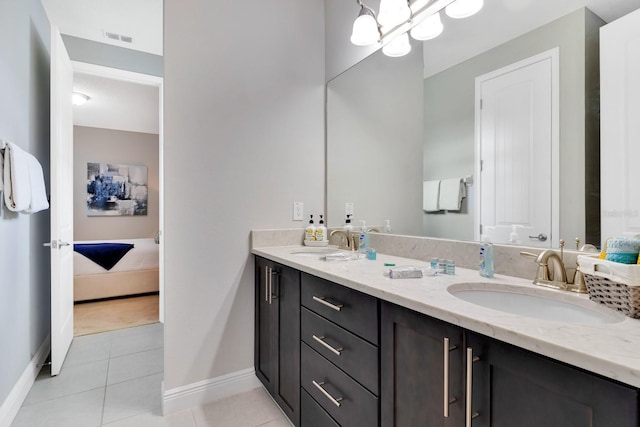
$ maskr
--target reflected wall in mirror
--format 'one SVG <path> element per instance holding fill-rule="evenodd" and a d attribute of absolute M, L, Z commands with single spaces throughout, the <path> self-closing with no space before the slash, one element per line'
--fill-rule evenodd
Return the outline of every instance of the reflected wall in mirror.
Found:
<path fill-rule="evenodd" d="M 559 233 L 549 237 L 555 247 L 560 238 L 571 241 L 578 236 L 582 243 L 600 244 L 599 169 L 598 28 L 605 23 L 589 10 L 582 8 L 576 11 L 456 65 L 423 79 L 430 58 L 424 57 L 422 48 L 413 41 L 413 50 L 407 58 L 388 58 L 378 51 L 329 82 L 327 88 L 327 205 L 329 225 L 337 228 L 344 223 L 345 203 L 354 203 L 354 219 L 366 219 L 368 225 L 380 225 L 390 218 L 394 233 L 467 240 L 475 239 L 479 225 L 474 207 L 478 192 L 477 184 L 469 186 L 460 211 L 433 214 L 423 211 L 423 181 L 473 176 L 478 162 L 475 152 L 475 81 L 477 77 L 553 48 L 559 47 L 559 177 L 555 180 L 559 187 Z M 528 244 L 526 235 L 521 243 Z"/>

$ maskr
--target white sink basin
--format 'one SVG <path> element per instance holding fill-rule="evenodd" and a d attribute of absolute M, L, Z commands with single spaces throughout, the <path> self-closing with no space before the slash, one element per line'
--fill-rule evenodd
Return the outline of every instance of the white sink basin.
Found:
<path fill-rule="evenodd" d="M 571 294 L 540 289 L 525 288 L 503 284 L 487 283 L 468 283 L 452 285 L 448 289 L 449 293 L 456 297 L 468 302 L 488 308 L 521 316 L 531 317 L 546 320 L 582 324 L 599 324 L 618 323 L 625 319 L 623 315 L 598 304 Z"/>

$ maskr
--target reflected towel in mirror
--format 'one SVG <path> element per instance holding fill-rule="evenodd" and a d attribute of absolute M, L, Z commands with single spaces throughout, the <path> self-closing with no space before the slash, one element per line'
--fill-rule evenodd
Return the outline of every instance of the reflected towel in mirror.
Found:
<path fill-rule="evenodd" d="M 464 182 L 464 178 L 454 178 L 450 179 L 441 180 L 440 186 L 439 208 L 443 210 L 452 211 L 457 211 L 461 210 L 462 200 L 466 195 L 466 187 Z"/>
<path fill-rule="evenodd" d="M 433 180 L 431 181 L 423 181 L 423 210 L 427 212 L 436 212 L 440 210 L 439 204 L 440 190 L 440 180 Z"/>

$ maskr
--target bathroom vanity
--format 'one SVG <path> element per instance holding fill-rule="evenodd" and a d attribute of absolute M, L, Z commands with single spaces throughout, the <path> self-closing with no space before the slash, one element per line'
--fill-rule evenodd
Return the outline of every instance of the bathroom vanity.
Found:
<path fill-rule="evenodd" d="M 454 276 L 424 277 L 420 279 L 393 279 L 383 276 L 385 262 L 400 265 L 428 266 L 424 262 L 380 254 L 377 259 L 328 262 L 299 246 L 253 248 L 256 260 L 256 299 L 255 358 L 256 374 L 295 426 L 489 426 L 636 427 L 640 426 L 639 401 L 640 373 L 640 320 L 626 318 L 581 296 L 532 286 L 528 280 L 501 275 L 491 279 L 481 278 L 475 270 L 459 268 Z M 482 292 L 487 289 L 530 297 L 534 310 L 541 301 L 573 305 L 595 315 L 584 318 L 555 318 L 541 309 L 525 316 L 467 301 L 458 292 Z"/>

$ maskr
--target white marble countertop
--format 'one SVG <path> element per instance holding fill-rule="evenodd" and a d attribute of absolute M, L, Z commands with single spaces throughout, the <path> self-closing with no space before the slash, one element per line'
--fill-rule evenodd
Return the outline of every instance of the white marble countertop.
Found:
<path fill-rule="evenodd" d="M 617 315 L 614 311 L 588 300 L 588 296 L 534 286 L 531 281 L 504 275 L 497 275 L 491 279 L 482 278 L 476 270 L 456 268 L 456 275 L 441 275 L 416 279 L 391 279 L 382 275 L 388 268 L 383 263 L 393 263 L 398 266 L 409 265 L 427 268 L 428 263 L 379 253 L 375 261 L 365 259 L 327 262 L 318 257 L 297 255 L 292 252 L 308 249 L 302 246 L 280 246 L 274 247 L 253 248 L 252 253 L 328 280 L 450 323 L 616 380 L 640 388 L 640 319 L 633 319 L 620 315 L 621 322 L 605 324 L 581 324 L 544 320 L 511 314 L 487 308 L 464 301 L 446 291 L 452 284 L 473 283 L 482 288 L 482 283 L 504 284 L 525 287 L 535 292 L 566 302 L 574 301 L 581 305 L 588 305 L 597 310 Z"/>

